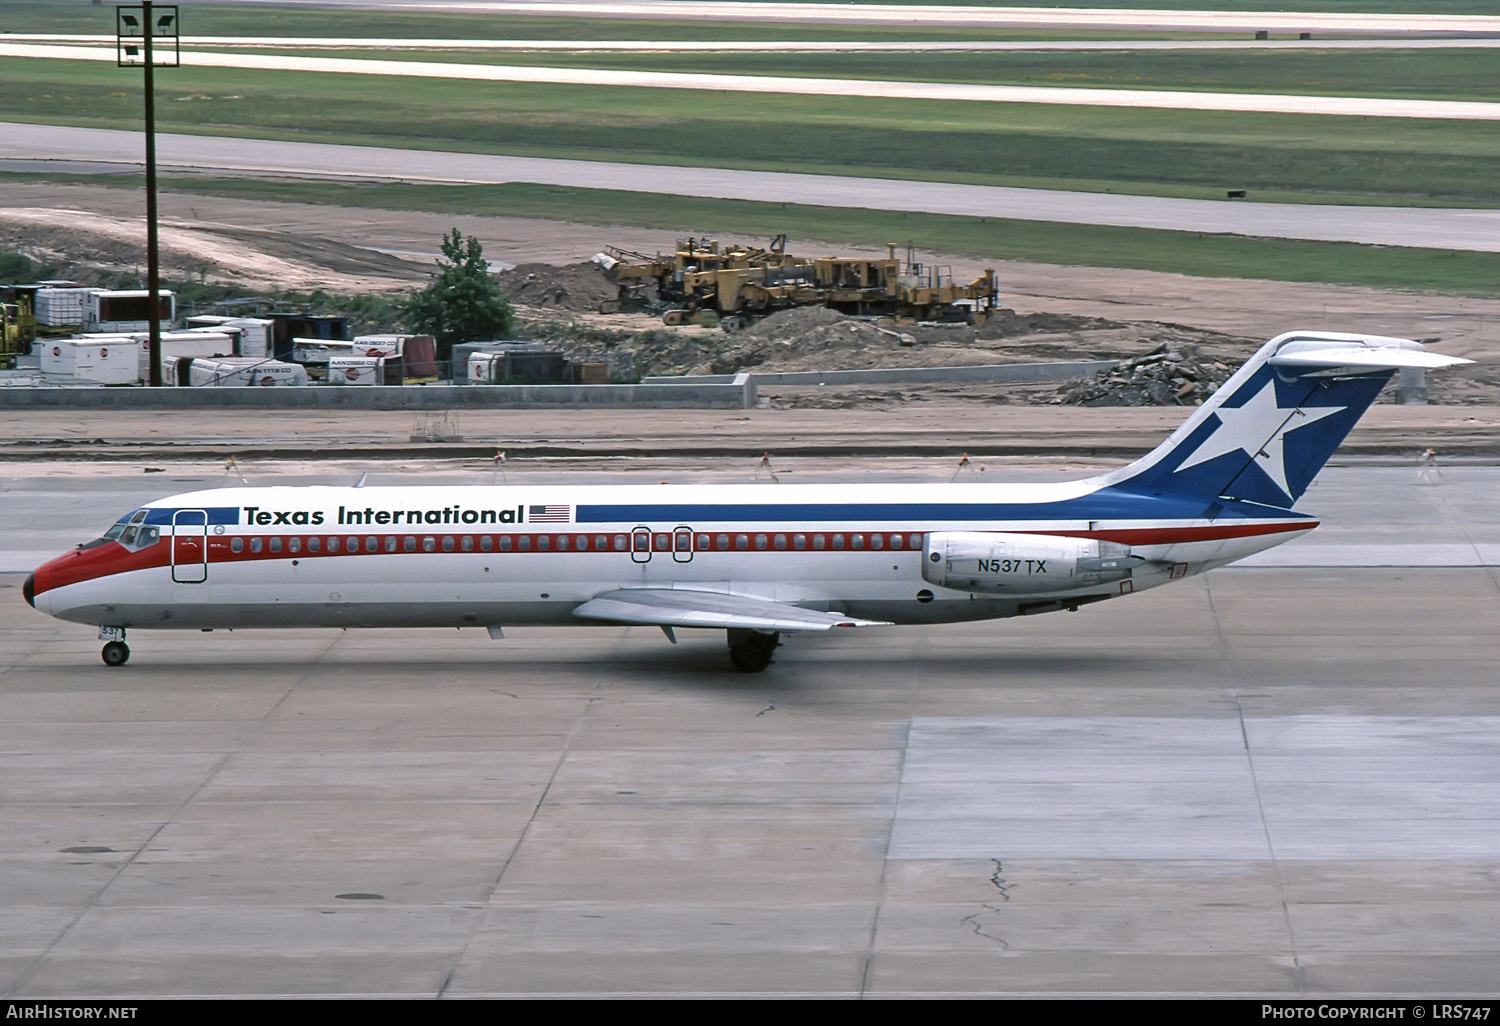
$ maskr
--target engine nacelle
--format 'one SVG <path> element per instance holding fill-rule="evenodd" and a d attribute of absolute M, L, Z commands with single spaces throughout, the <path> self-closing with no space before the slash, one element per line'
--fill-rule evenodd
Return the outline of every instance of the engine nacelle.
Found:
<path fill-rule="evenodd" d="M 923 579 L 935 585 L 964 591 L 1022 595 L 1062 591 L 1130 578 L 1133 567 L 1143 561 L 1143 557 L 1131 555 L 1128 545 L 1104 541 L 1009 533 L 941 532 L 928 535 L 924 546 Z"/>

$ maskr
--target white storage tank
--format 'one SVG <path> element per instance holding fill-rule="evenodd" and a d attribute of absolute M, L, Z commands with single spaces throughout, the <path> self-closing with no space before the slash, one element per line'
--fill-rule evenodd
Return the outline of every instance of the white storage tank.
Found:
<path fill-rule="evenodd" d="M 46 327 L 83 327 L 85 308 L 90 289 L 83 287 L 45 287 L 37 290 L 35 297 L 34 315 L 38 325 Z"/>

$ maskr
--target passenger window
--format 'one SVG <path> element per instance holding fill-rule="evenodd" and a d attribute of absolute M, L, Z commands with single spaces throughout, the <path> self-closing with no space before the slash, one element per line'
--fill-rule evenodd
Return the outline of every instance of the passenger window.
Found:
<path fill-rule="evenodd" d="M 758 550 L 762 550 L 766 549 L 768 542 L 767 536 L 764 534 L 757 534 L 755 537 L 755 548 Z"/>
<path fill-rule="evenodd" d="M 250 551 L 253 553 L 260 553 L 263 548 L 263 539 L 259 537 L 253 537 L 250 541 Z"/>
<path fill-rule="evenodd" d="M 569 548 L 569 537 L 566 535 L 562 535 L 557 537 L 556 547 L 558 551 L 567 551 Z"/>
<path fill-rule="evenodd" d="M 805 535 L 801 534 L 794 535 L 792 540 L 793 546 L 796 550 L 804 550 L 806 547 L 807 540 Z"/>
<path fill-rule="evenodd" d="M 826 540 L 823 534 L 815 534 L 812 538 L 812 545 L 815 550 L 822 550 L 825 548 Z"/>
<path fill-rule="evenodd" d="M 244 550 L 244 539 L 240 537 L 234 537 L 231 542 L 231 551 L 238 554 Z"/>
<path fill-rule="evenodd" d="M 871 535 L 870 542 L 872 549 L 881 549 L 883 546 L 883 537 L 881 534 L 878 533 Z"/>
<path fill-rule="evenodd" d="M 385 551 L 389 553 L 393 553 L 397 551 L 399 546 L 399 539 L 395 536 L 390 536 L 385 539 Z"/>
<path fill-rule="evenodd" d="M 300 539 L 293 537 L 288 539 L 288 551 L 294 554 L 300 552 Z"/>
<path fill-rule="evenodd" d="M 422 550 L 425 552 L 434 552 L 436 549 L 436 545 L 435 538 L 431 536 L 427 536 L 422 539 Z"/>
<path fill-rule="evenodd" d="M 589 540 L 587 535 L 581 535 L 576 537 L 576 549 L 579 551 L 586 551 L 589 547 Z"/>
<path fill-rule="evenodd" d="M 729 546 L 729 537 L 725 534 L 721 534 L 716 537 L 715 542 L 717 549 L 722 550 L 728 550 Z"/>
<path fill-rule="evenodd" d="M 785 550 L 787 546 L 787 537 L 783 534 L 778 534 L 774 536 L 774 547 L 778 550 Z"/>
<path fill-rule="evenodd" d="M 308 551 L 311 553 L 318 553 L 320 550 L 320 539 L 315 536 L 308 539 Z"/>
<path fill-rule="evenodd" d="M 509 536 L 501 536 L 500 541 L 500 550 L 506 552 L 510 551 L 512 548 L 512 538 Z"/>
<path fill-rule="evenodd" d="M 367 552 L 373 553 L 378 551 L 378 538 L 374 536 L 367 537 L 365 547 Z"/>
<path fill-rule="evenodd" d="M 492 551 L 493 545 L 493 537 L 485 535 L 480 537 L 480 547 L 481 551 L 488 552 Z"/>
<path fill-rule="evenodd" d="M 401 543 L 405 552 L 416 552 L 416 538 L 413 536 L 406 536 Z"/>
<path fill-rule="evenodd" d="M 518 537 L 518 549 L 521 551 L 529 551 L 531 547 L 531 541 L 530 536 L 524 535 Z"/>
<path fill-rule="evenodd" d="M 607 551 L 609 544 L 609 540 L 607 536 L 603 535 L 599 535 L 595 537 L 594 546 L 597 551 Z"/>
<path fill-rule="evenodd" d="M 841 550 L 845 548 L 845 540 L 843 534 L 834 534 L 832 537 L 832 548 L 835 550 Z"/>
<path fill-rule="evenodd" d="M 615 551 L 626 551 L 628 547 L 627 537 L 624 535 L 615 535 L 614 546 Z"/>
<path fill-rule="evenodd" d="M 855 550 L 860 550 L 864 548 L 865 539 L 862 534 L 853 534 L 851 537 L 851 548 Z"/>
<path fill-rule="evenodd" d="M 550 537 L 546 535 L 542 535 L 537 537 L 537 547 L 539 551 L 549 551 L 551 542 Z"/>
<path fill-rule="evenodd" d="M 340 539 L 337 537 L 330 537 L 328 541 L 328 553 L 338 553 L 340 550 Z"/>
<path fill-rule="evenodd" d="M 472 536 L 462 536 L 460 546 L 462 551 L 467 552 L 473 551 L 474 545 L 474 541 Z"/>
<path fill-rule="evenodd" d="M 278 537 L 272 537 L 269 541 L 269 551 L 272 553 L 279 553 L 282 548 L 282 540 Z"/>
<path fill-rule="evenodd" d="M 455 547 L 454 537 L 450 536 L 445 536 L 442 540 L 442 551 L 447 552 L 453 552 Z"/>
<path fill-rule="evenodd" d="M 737 550 L 747 550 L 749 547 L 749 537 L 745 534 L 740 534 L 736 536 L 735 542 Z"/>

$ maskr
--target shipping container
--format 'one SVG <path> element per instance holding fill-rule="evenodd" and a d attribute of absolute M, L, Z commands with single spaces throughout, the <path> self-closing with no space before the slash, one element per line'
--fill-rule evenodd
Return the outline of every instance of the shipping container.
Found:
<path fill-rule="evenodd" d="M 266 315 L 273 323 L 273 355 L 278 359 L 290 358 L 294 338 L 328 341 L 347 341 L 347 318 L 282 312 L 274 312 Z"/>
<path fill-rule="evenodd" d="M 356 356 L 332 356 L 328 362 L 327 382 L 331 385 L 402 385 L 401 365 L 399 360 L 382 357 Z"/>
<path fill-rule="evenodd" d="M 274 321 L 262 318 L 239 317 L 225 321 L 223 327 L 240 329 L 241 333 L 240 349 L 237 355 L 261 358 L 274 356 L 275 346 Z"/>
<path fill-rule="evenodd" d="M 562 353 L 553 351 L 507 349 L 495 352 L 476 352 L 469 355 L 466 370 L 468 384 L 550 384 L 571 383 L 571 376 L 568 362 Z"/>
<path fill-rule="evenodd" d="M 547 343 L 512 340 L 492 340 L 454 344 L 451 348 L 451 378 L 455 384 L 467 384 L 467 370 L 470 355 L 479 352 L 526 351 L 543 351 Z"/>
<path fill-rule="evenodd" d="M 109 331 L 132 332 L 150 330 L 150 294 L 148 290 L 115 290 L 89 289 L 84 304 L 83 325 L 89 331 L 105 332 Z M 170 328 L 175 318 L 175 294 L 169 290 L 158 290 L 157 301 L 159 324 Z"/>
<path fill-rule="evenodd" d="M 310 366 L 325 366 L 331 358 L 354 355 L 353 349 L 354 343 L 346 341 L 330 341 L 307 338 L 293 338 L 290 354 L 290 361 Z"/>
<path fill-rule="evenodd" d="M 400 357 L 404 376 L 410 378 L 430 378 L 439 375 L 436 360 L 436 343 L 434 337 L 429 335 L 372 334 L 355 337 L 353 355 L 371 356 Z"/>
<path fill-rule="evenodd" d="M 503 377 L 505 353 L 501 352 L 475 352 L 468 355 L 466 366 L 465 384 L 495 384 Z"/>
<path fill-rule="evenodd" d="M 164 383 L 168 383 L 169 365 L 182 358 L 231 357 L 235 355 L 235 338 L 230 334 L 222 331 L 212 332 L 196 330 L 165 332 L 161 335 L 161 362 Z M 138 339 L 140 381 L 149 381 L 149 333 L 139 334 L 131 336 Z"/>
<path fill-rule="evenodd" d="M 45 343 L 40 362 L 42 374 L 63 376 L 104 384 L 135 384 L 139 381 L 135 344 L 130 337 L 121 335 L 49 340 Z"/>
<path fill-rule="evenodd" d="M 243 357 L 193 359 L 190 368 L 190 382 L 193 387 L 223 387 L 305 385 L 308 381 L 307 371 L 302 367 L 294 364 Z"/>

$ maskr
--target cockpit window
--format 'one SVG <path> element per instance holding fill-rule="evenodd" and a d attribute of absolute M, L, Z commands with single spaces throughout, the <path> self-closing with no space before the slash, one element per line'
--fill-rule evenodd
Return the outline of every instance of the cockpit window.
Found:
<path fill-rule="evenodd" d="M 150 511 L 143 508 L 123 516 L 100 537 L 79 546 L 80 549 L 90 549 L 111 541 L 118 541 L 122 544 L 135 548 L 144 547 L 157 541 L 159 537 L 159 528 L 152 527 L 142 529 L 141 526 Z M 128 531 L 131 537 L 125 537 Z"/>

